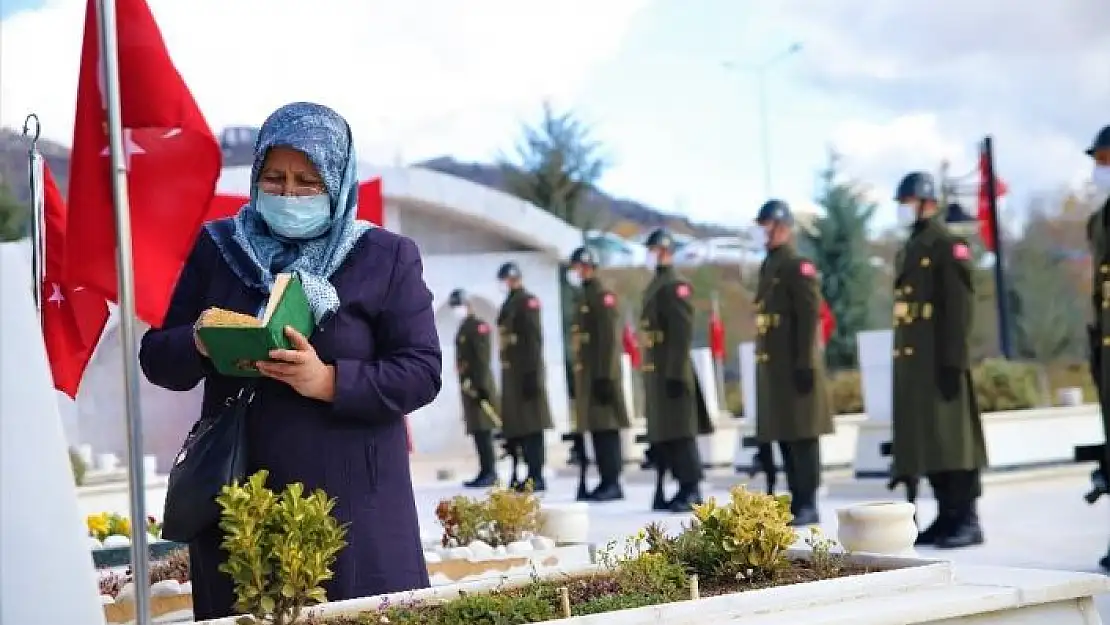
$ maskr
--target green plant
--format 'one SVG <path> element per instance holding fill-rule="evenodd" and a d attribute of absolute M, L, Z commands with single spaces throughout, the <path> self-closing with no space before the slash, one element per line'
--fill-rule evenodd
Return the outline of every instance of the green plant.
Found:
<path fill-rule="evenodd" d="M 86 463 L 75 449 L 69 447 L 68 454 L 71 468 L 76 486 L 83 486 L 85 478 L 88 468 Z"/>
<path fill-rule="evenodd" d="M 442 546 L 464 546 L 478 539 L 495 547 L 523 539 L 529 533 L 534 534 L 539 529 L 539 501 L 528 487 L 522 492 L 499 487 L 491 490 L 483 501 L 464 496 L 459 496 L 440 501 L 436 509 L 436 517 L 443 529 Z"/>
<path fill-rule="evenodd" d="M 254 617 L 254 622 L 288 625 L 297 622 L 304 606 L 325 601 L 327 596 L 321 584 L 333 576 L 331 568 L 339 552 L 345 545 L 346 527 L 339 524 L 330 514 L 336 502 L 319 489 L 305 497 L 303 484 L 294 483 L 287 486 L 279 496 L 265 486 L 269 472 L 262 470 L 249 477 L 245 483 L 225 486 L 216 500 L 221 508 L 220 527 L 225 536 L 222 546 L 229 559 L 218 568 L 230 576 L 235 586 L 237 609 Z"/>
<path fill-rule="evenodd" d="M 793 517 L 789 508 L 790 497 L 786 495 L 768 495 L 749 491 L 743 486 L 736 486 L 730 492 L 730 501 L 724 505 L 718 505 L 715 499 L 711 498 L 694 509 L 694 520 L 680 535 L 675 545 L 677 554 L 684 558 L 695 573 L 707 577 L 726 577 L 740 580 L 771 579 L 775 573 L 787 564 L 785 552 L 796 540 L 796 532 L 789 524 Z"/>
<path fill-rule="evenodd" d="M 973 385 L 980 410 L 984 412 L 993 412 L 1026 409 L 1041 405 L 1041 399 L 1035 370 L 1031 365 L 996 359 L 986 359 L 972 370 Z"/>
<path fill-rule="evenodd" d="M 445 547 L 466 545 L 484 535 L 487 521 L 483 502 L 461 495 L 448 499 L 442 500 L 437 504 L 436 515 L 438 521 L 443 529 L 441 544 Z"/>
<path fill-rule="evenodd" d="M 829 396 L 834 415 L 864 413 L 864 405 L 861 376 L 858 371 L 848 370 L 841 370 L 830 376 L 828 388 Z"/>
<path fill-rule="evenodd" d="M 811 564 L 819 579 L 827 579 L 837 577 L 841 574 L 845 566 L 845 553 L 833 550 L 840 545 L 836 541 L 824 536 L 819 527 L 811 525 L 809 534 L 805 539 L 805 543 L 811 550 Z"/>

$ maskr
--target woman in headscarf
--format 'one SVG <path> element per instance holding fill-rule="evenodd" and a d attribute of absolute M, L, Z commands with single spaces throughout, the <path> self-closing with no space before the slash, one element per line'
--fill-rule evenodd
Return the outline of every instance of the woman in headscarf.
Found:
<path fill-rule="evenodd" d="M 358 178 L 350 128 L 339 114 L 318 104 L 296 103 L 279 108 L 264 122 L 255 146 L 250 201 L 233 217 L 208 223 L 201 232 L 179 278 L 162 328 L 149 331 L 142 339 L 140 363 L 148 380 L 175 392 L 188 390 L 205 381 L 202 415 L 213 414 L 243 387 L 244 379 L 217 375 L 193 326 L 206 308 L 217 307 L 253 315 L 260 313 L 277 273 L 298 273 L 318 324 L 310 340 L 288 329 L 293 348 L 272 354 L 273 360 L 257 363 L 261 377 L 247 418 L 249 471 L 269 470 L 268 486 L 275 490 L 297 481 L 309 489 L 321 488 L 338 502 L 332 514 L 348 525 L 347 545 L 339 554 L 332 579 L 326 586 L 329 601 L 427 587 L 429 581 L 421 545 L 408 459 L 405 415 L 433 400 L 441 386 L 441 353 L 433 316 L 432 297 L 423 279 L 421 256 L 412 240 L 356 219 Z M 217 567 L 225 560 L 220 531 L 215 527 L 189 544 L 195 617 L 199 620 L 231 615 L 234 601 L 232 583 Z"/>

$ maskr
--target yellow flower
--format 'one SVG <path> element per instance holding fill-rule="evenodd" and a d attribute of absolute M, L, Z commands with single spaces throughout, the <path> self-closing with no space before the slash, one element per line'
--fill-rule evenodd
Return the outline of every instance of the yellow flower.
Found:
<path fill-rule="evenodd" d="M 125 517 L 119 517 L 116 521 L 115 526 L 113 529 L 115 534 L 129 537 L 131 534 L 131 527 L 129 519 Z"/>
<path fill-rule="evenodd" d="M 88 515 L 86 519 L 86 524 L 90 535 L 102 541 L 107 536 L 109 531 L 110 519 L 108 513 L 99 513 L 101 514 Z"/>

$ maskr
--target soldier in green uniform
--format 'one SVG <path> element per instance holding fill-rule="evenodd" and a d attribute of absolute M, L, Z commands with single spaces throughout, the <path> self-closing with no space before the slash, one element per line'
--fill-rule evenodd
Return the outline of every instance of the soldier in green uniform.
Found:
<path fill-rule="evenodd" d="M 820 296 L 817 269 L 813 262 L 799 255 L 793 244 L 793 215 L 788 205 L 780 200 L 770 200 L 759 209 L 756 220 L 766 237 L 767 255 L 761 266 L 755 299 L 757 336 L 756 350 L 757 406 L 756 437 L 760 443 L 779 443 L 791 499 L 792 525 L 818 524 L 817 495 L 821 473 L 819 437 L 833 432 L 831 408 L 827 393 L 825 370 L 818 332 Z"/>
<path fill-rule="evenodd" d="M 464 483 L 467 488 L 488 488 L 497 483 L 496 460 L 493 442 L 493 431 L 499 427 L 496 404 L 496 387 L 490 367 L 492 326 L 475 315 L 464 290 L 456 289 L 449 294 L 448 303 L 460 324 L 455 337 L 455 359 L 467 434 L 473 437 L 479 461 L 479 473 L 474 479 Z"/>
<path fill-rule="evenodd" d="M 1092 180 L 1095 190 L 1095 210 L 1087 224 L 1087 234 L 1092 260 L 1092 297 L 1093 311 L 1092 322 L 1088 327 L 1090 346 L 1090 370 L 1099 396 L 1105 440 L 1110 442 L 1110 372 L 1102 366 L 1110 346 L 1110 125 L 1100 131 L 1086 152 L 1094 161 Z M 1110 470 L 1110 444 L 1104 447 L 1104 458 L 1099 464 L 1095 479 L 1105 481 Z M 1110 551 L 1098 562 L 1103 569 L 1110 570 Z"/>
<path fill-rule="evenodd" d="M 713 427 L 691 361 L 694 310 L 691 285 L 675 271 L 672 262 L 675 246 L 674 238 L 667 230 L 660 228 L 651 233 L 646 241 L 649 268 L 654 269 L 654 276 L 643 295 L 640 326 L 643 349 L 642 371 L 645 394 L 645 412 L 647 423 L 647 436 L 658 478 L 652 509 L 686 512 L 702 500 L 700 486 L 704 473 L 696 439 L 696 435 L 712 433 Z M 680 488 L 672 499 L 666 499 L 662 490 L 663 477 L 669 469 Z"/>
<path fill-rule="evenodd" d="M 597 255 L 583 246 L 571 253 L 569 263 L 568 282 L 581 288 L 575 302 L 575 313 L 570 337 L 573 357 L 574 406 L 578 433 L 589 432 L 600 479 L 599 485 L 586 496 L 587 500 L 601 502 L 623 499 L 620 477 L 623 464 L 621 431 L 631 426 L 622 386 L 620 324 L 616 295 L 604 286 L 596 275 Z"/>
<path fill-rule="evenodd" d="M 502 398 L 501 405 L 502 431 L 509 445 L 520 449 L 528 469 L 526 483 L 530 481 L 534 491 L 545 491 L 543 472 L 545 460 L 544 430 L 553 428 L 545 383 L 546 375 L 543 354 L 543 338 L 539 299 L 524 288 L 520 269 L 514 262 L 507 262 L 498 269 L 497 277 L 507 295 L 498 315 L 499 346 Z"/>
<path fill-rule="evenodd" d="M 956 549 L 982 543 L 984 539 L 975 504 L 981 493 L 980 470 L 988 465 L 981 416 L 973 392 L 968 351 L 973 301 L 970 246 L 950 232 L 937 217 L 937 190 L 931 174 L 916 171 L 905 176 L 896 190 L 900 222 L 910 230 L 908 239 L 897 257 L 894 289 L 893 414 L 893 476 L 912 478 L 924 475 L 928 480 L 938 505 L 938 518 L 918 535 L 917 544 Z"/>

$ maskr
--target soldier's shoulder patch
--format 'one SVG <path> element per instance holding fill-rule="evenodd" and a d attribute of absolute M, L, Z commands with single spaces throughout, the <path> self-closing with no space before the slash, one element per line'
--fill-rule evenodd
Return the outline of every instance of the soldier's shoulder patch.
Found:
<path fill-rule="evenodd" d="M 478 334 L 487 334 L 490 332 L 490 328 L 488 324 L 484 322 L 480 322 L 477 327 Z"/>
<path fill-rule="evenodd" d="M 799 272 L 803 277 L 812 278 L 816 277 L 817 273 L 815 265 L 811 262 L 807 260 L 802 260 L 799 265 Z"/>
<path fill-rule="evenodd" d="M 965 261 L 970 259 L 971 255 L 970 248 L 966 243 L 957 242 L 952 245 L 952 255 L 956 260 Z"/>
<path fill-rule="evenodd" d="M 610 292 L 606 292 L 603 297 L 603 303 L 605 307 L 611 308 L 616 305 L 617 299 L 615 295 Z"/>
<path fill-rule="evenodd" d="M 526 304 L 529 309 L 536 310 L 540 309 L 540 303 L 538 298 L 534 297 L 530 297 Z"/>
<path fill-rule="evenodd" d="M 691 295 L 692 290 L 689 284 L 685 283 L 679 283 L 676 287 L 675 292 L 678 297 L 684 299 Z"/>

